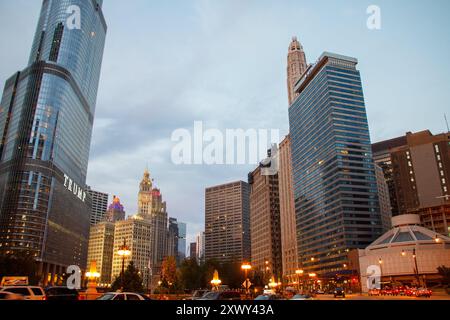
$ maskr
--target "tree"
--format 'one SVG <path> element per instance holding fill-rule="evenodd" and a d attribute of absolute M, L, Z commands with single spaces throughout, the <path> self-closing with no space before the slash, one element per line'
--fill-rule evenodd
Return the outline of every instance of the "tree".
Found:
<path fill-rule="evenodd" d="M 24 276 L 28 277 L 29 283 L 31 285 L 37 285 L 39 281 L 39 278 L 37 274 L 37 264 L 32 255 L 17 256 L 3 255 L 0 258 L 0 279 L 5 276 Z"/>
<path fill-rule="evenodd" d="M 185 259 L 182 263 L 180 267 L 180 283 L 184 289 L 190 291 L 204 287 L 202 283 L 203 278 L 202 269 L 197 263 L 196 259 Z"/>
<path fill-rule="evenodd" d="M 169 293 L 177 289 L 179 285 L 178 280 L 176 261 L 175 257 L 170 256 L 165 258 L 162 264 L 161 271 L 161 287 L 168 289 Z"/>
<path fill-rule="evenodd" d="M 123 291 L 130 292 L 144 293 L 143 280 L 138 270 L 135 266 L 133 261 L 131 261 L 124 273 L 123 278 Z M 112 290 L 114 291 L 118 290 L 122 288 L 122 273 L 118 276 L 117 276 L 112 285 Z"/>

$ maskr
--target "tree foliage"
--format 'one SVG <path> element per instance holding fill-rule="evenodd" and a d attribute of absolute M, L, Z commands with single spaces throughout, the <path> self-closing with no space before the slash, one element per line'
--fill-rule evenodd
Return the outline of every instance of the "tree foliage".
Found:
<path fill-rule="evenodd" d="M 122 286 L 122 273 L 118 276 L 117 276 L 112 285 L 112 290 L 114 291 L 122 289 L 125 292 L 133 292 L 142 293 L 144 292 L 143 281 L 138 269 L 135 266 L 133 261 L 131 261 L 124 273 L 123 278 L 123 289 Z"/>

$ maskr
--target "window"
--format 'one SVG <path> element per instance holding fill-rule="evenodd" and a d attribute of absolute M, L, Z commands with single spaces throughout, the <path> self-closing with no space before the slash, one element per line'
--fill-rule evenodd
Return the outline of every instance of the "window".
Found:
<path fill-rule="evenodd" d="M 44 295 L 44 293 L 41 288 L 31 288 L 31 292 L 32 291 L 34 295 L 39 296 Z"/>
<path fill-rule="evenodd" d="M 436 145 L 435 146 L 436 153 L 439 153 L 439 147 L 440 146 Z"/>
<path fill-rule="evenodd" d="M 141 299 L 136 295 L 134 294 L 127 294 L 127 300 L 133 301 L 137 301 Z"/>
<path fill-rule="evenodd" d="M 123 294 L 117 294 L 119 295 L 115 296 L 113 300 L 117 301 L 121 301 L 125 300 L 125 295 Z"/>
<path fill-rule="evenodd" d="M 27 288 L 8 288 L 7 291 L 13 293 L 18 294 L 24 296 L 30 296 L 30 293 Z"/>

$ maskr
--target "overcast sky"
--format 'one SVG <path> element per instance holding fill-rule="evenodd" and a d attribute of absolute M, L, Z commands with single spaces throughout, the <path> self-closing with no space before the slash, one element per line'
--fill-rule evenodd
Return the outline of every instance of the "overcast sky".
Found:
<path fill-rule="evenodd" d="M 171 133 L 178 128 L 191 129 L 195 120 L 201 120 L 207 128 L 267 128 L 279 128 L 284 135 L 288 132 L 288 111 L 286 87 L 286 56 L 291 37 L 296 35 L 303 44 L 309 63 L 314 62 L 324 50 L 357 57 L 363 81 L 372 140 L 377 141 L 395 137 L 410 131 L 429 129 L 435 134 L 445 131 L 444 112 L 450 117 L 450 0 L 423 1 L 401 0 L 392 1 L 370 0 L 339 1 L 207 0 L 154 1 L 150 0 L 104 0 L 104 13 L 109 27 L 103 63 L 89 164 L 88 183 L 95 189 L 120 197 L 128 214 L 136 213 L 138 185 L 147 164 L 168 205 L 169 215 L 188 223 L 189 242 L 204 228 L 204 187 L 236 180 L 245 180 L 252 166 L 174 166 L 171 161 Z M 0 0 L 0 85 L 13 73 L 26 67 L 41 4 L 41 0 Z M 371 4 L 379 5 L 382 11 L 382 30 L 368 31 L 366 9 Z"/>

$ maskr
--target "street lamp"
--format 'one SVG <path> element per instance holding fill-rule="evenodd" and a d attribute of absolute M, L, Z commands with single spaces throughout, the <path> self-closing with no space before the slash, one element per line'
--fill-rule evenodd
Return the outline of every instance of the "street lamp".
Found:
<path fill-rule="evenodd" d="M 383 261 L 380 257 L 378 261 L 378 262 L 380 266 L 380 289 L 384 289 L 382 287 L 382 285 L 383 270 L 382 267 Z"/>
<path fill-rule="evenodd" d="M 247 296 L 249 293 L 250 286 L 249 285 L 250 282 L 248 278 L 248 271 L 252 269 L 252 266 L 248 263 L 243 263 L 241 267 L 245 274 L 245 279 L 244 281 L 246 293 Z"/>
<path fill-rule="evenodd" d="M 122 263 L 121 282 L 121 288 L 123 292 L 124 286 L 124 279 L 125 263 L 125 258 L 131 255 L 131 252 L 129 248 L 126 243 L 126 239 L 124 239 L 124 242 L 122 246 L 121 245 L 118 251 L 118 255 L 122 257 Z"/>
<path fill-rule="evenodd" d="M 245 273 L 245 277 L 247 281 L 247 277 L 248 271 L 252 269 L 252 266 L 248 263 L 243 263 L 241 267 L 241 268 Z"/>
<path fill-rule="evenodd" d="M 412 251 L 412 256 L 414 263 L 414 272 L 416 279 L 417 282 L 419 286 L 421 285 L 420 281 L 420 277 L 418 269 L 417 257 L 416 253 L 416 249 L 414 248 Z M 404 249 L 401 254 L 404 258 L 406 255 L 406 253 Z M 425 285 L 426 287 L 426 284 Z"/>

